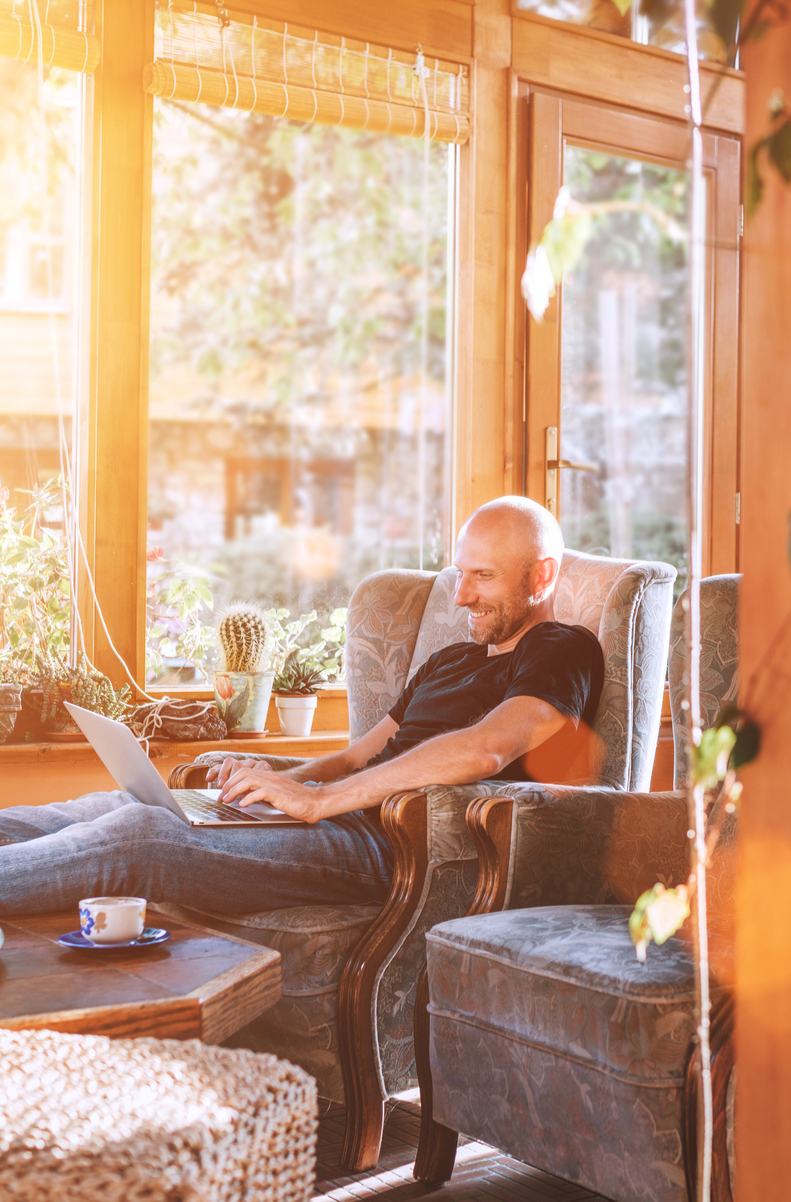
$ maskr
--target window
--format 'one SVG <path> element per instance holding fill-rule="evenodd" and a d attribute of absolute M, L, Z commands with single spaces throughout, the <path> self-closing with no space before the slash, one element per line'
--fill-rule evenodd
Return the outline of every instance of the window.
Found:
<path fill-rule="evenodd" d="M 448 393 L 445 376 L 448 147 L 432 142 L 426 164 L 423 140 L 292 122 L 260 114 L 156 100 L 154 117 L 149 460 L 149 588 L 155 592 L 176 576 L 192 575 L 208 584 L 218 605 L 241 597 L 326 618 L 369 572 L 388 567 L 442 568 L 446 535 Z M 150 677 L 152 683 L 183 683 L 192 677 L 169 643 Z"/>
<path fill-rule="evenodd" d="M 3 113 L 3 135 L 0 145 L 0 355 L 0 486 L 9 490 L 8 504 L 21 516 L 31 503 L 31 490 L 60 475 L 64 465 L 62 453 L 69 450 L 74 409 L 74 348 L 75 332 L 74 276 L 81 109 L 79 76 L 55 67 L 45 72 L 42 107 L 39 111 L 38 70 L 26 63 L 0 58 L 0 107 Z M 63 525 L 62 505 L 49 506 L 42 519 L 51 526 Z M 66 447 L 60 445 L 59 420 L 63 423 Z"/>

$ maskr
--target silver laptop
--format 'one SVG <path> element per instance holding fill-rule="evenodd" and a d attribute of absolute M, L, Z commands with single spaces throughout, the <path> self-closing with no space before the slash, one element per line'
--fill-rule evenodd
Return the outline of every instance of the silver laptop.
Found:
<path fill-rule="evenodd" d="M 66 707 L 120 788 L 144 804 L 166 808 L 191 826 L 300 826 L 306 824 L 265 803 L 255 803 L 242 809 L 236 802 L 228 804 L 219 802 L 219 789 L 169 789 L 130 729 L 124 724 L 66 702 Z"/>

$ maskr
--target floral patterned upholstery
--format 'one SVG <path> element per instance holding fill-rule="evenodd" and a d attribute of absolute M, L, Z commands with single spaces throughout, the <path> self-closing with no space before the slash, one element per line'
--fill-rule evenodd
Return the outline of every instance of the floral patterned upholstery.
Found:
<path fill-rule="evenodd" d="M 600 707 L 596 728 L 607 742 L 606 779 L 627 788 L 635 779 L 647 783 L 658 727 L 674 569 L 662 564 L 633 564 L 566 552 L 556 606 L 560 620 L 588 625 L 603 640 L 606 662 L 605 701 Z M 204 913 L 192 917 L 278 948 L 283 954 L 283 1001 L 240 1035 L 247 1045 L 295 1061 L 318 1077 L 320 1095 L 342 1102 L 343 1088 L 337 1060 L 336 995 L 342 963 L 376 918 L 376 906 L 283 909 L 254 915 L 221 916 Z M 465 614 L 453 604 L 454 569 L 435 573 L 401 570 L 380 572 L 366 578 L 352 595 L 347 621 L 346 666 L 351 738 L 359 738 L 390 710 L 413 672 L 438 648 L 467 638 Z M 380 1084 L 383 1098 L 416 1084 L 413 1043 L 414 991 L 425 961 L 425 934 L 436 922 L 463 914 L 472 900 L 477 880 L 477 854 L 463 816 L 474 797 L 503 791 L 500 781 L 461 787 L 431 786 L 428 790 L 428 877 L 420 910 L 380 973 L 375 1002 Z M 279 771 L 301 761 L 279 757 L 263 757 Z M 198 764 L 219 763 L 228 753 L 212 752 L 199 756 Z M 304 939 L 308 945 L 304 953 L 296 946 Z M 642 677 L 636 667 L 645 660 Z"/>
<path fill-rule="evenodd" d="M 617 1201 L 683 1202 L 686 1197 L 681 1131 L 684 1073 L 695 1028 L 693 963 L 686 942 L 673 937 L 661 949 L 653 947 L 644 966 L 637 962 L 627 927 L 629 906 L 550 906 L 441 923 L 428 936 L 432 1067 L 434 1071 L 434 1116 L 438 1121 Z"/>
<path fill-rule="evenodd" d="M 684 1202 L 687 1198 L 682 1142 L 684 1074 L 694 1032 L 693 970 L 685 929 L 661 948 L 651 945 L 646 965 L 638 965 L 626 923 L 634 900 L 657 880 L 669 886 L 687 879 L 689 853 L 687 801 L 685 792 L 644 793 L 528 784 L 501 789 L 516 802 L 506 911 L 442 923 L 428 935 L 433 1111 L 437 1121 L 617 1201 Z M 738 577 L 713 577 L 701 585 L 703 720 L 710 725 L 723 702 L 736 698 Z M 710 971 L 714 1005 L 733 988 L 737 823 L 732 817 L 725 822 L 708 875 Z M 675 609 L 670 674 L 677 753 L 685 750 L 685 714 L 680 705 L 688 659 L 683 637 L 684 597 Z"/>
<path fill-rule="evenodd" d="M 702 580 L 700 592 L 701 624 L 701 658 L 700 673 L 701 715 L 704 730 L 712 725 L 720 708 L 735 701 L 738 695 L 738 575 L 718 575 Z M 675 765 L 674 786 L 679 789 L 687 786 L 689 778 L 688 755 L 688 730 L 686 715 L 680 706 L 688 692 L 689 672 L 688 643 L 688 592 L 684 592 L 675 607 L 672 620 L 669 682 L 675 745 Z"/>

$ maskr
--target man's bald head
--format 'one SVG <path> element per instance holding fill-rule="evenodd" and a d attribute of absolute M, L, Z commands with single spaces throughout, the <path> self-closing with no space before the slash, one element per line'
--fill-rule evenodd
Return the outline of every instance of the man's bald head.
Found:
<path fill-rule="evenodd" d="M 536 621 L 553 619 L 552 598 L 564 549 L 563 537 L 556 519 L 543 507 L 524 497 L 506 496 L 487 503 L 473 513 L 459 532 L 455 561 L 459 574 L 456 592 L 456 604 L 467 607 L 472 639 L 496 645 L 507 642 Z"/>
<path fill-rule="evenodd" d="M 517 554 L 522 560 L 527 573 L 537 560 L 553 559 L 560 568 L 564 549 L 563 535 L 556 519 L 548 510 L 534 501 L 520 496 L 503 496 L 485 504 L 475 511 L 460 530 L 460 539 L 466 532 L 485 537 L 495 545 L 502 546 L 509 558 Z"/>

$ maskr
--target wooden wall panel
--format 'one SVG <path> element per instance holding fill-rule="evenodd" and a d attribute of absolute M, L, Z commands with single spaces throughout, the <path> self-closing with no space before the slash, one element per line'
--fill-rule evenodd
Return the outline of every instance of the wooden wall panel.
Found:
<path fill-rule="evenodd" d="M 257 13 L 268 18 L 378 44 L 411 51 L 420 43 L 426 53 L 464 61 L 472 57 L 474 0 L 405 0 L 381 8 L 361 0 L 273 0 L 229 0 L 229 6 L 240 11 Z"/>
<path fill-rule="evenodd" d="M 638 46 L 615 36 L 522 14 L 513 21 L 513 67 L 521 79 L 531 83 L 684 121 L 686 67 L 683 57 L 652 47 Z M 707 127 L 741 134 L 744 128 L 743 107 L 744 84 L 740 72 L 728 71 L 719 85 L 706 118 Z M 702 91 L 704 102 L 718 74 L 717 68 L 702 63 Z"/>
<path fill-rule="evenodd" d="M 791 649 L 788 638 L 771 653 L 772 641 L 791 610 L 791 576 L 788 559 L 788 525 L 791 506 L 791 371 L 789 367 L 789 296 L 791 292 L 791 190 L 773 169 L 765 168 L 766 195 L 756 214 L 746 220 L 744 242 L 744 359 L 741 486 L 742 498 L 741 559 L 744 575 L 740 617 L 742 701 L 755 671 L 761 674 L 749 700 L 763 726 L 763 743 L 757 760 L 743 772 L 737 945 L 738 1005 L 737 1177 L 739 1202 L 784 1202 L 788 1197 L 788 1153 L 791 1143 L 791 946 L 788 931 L 788 899 L 791 892 L 791 805 L 789 801 L 791 702 L 788 667 Z M 766 134 L 769 96 L 778 87 L 791 97 L 791 27 L 787 24 L 769 32 L 745 51 L 747 86 L 747 148 Z"/>

